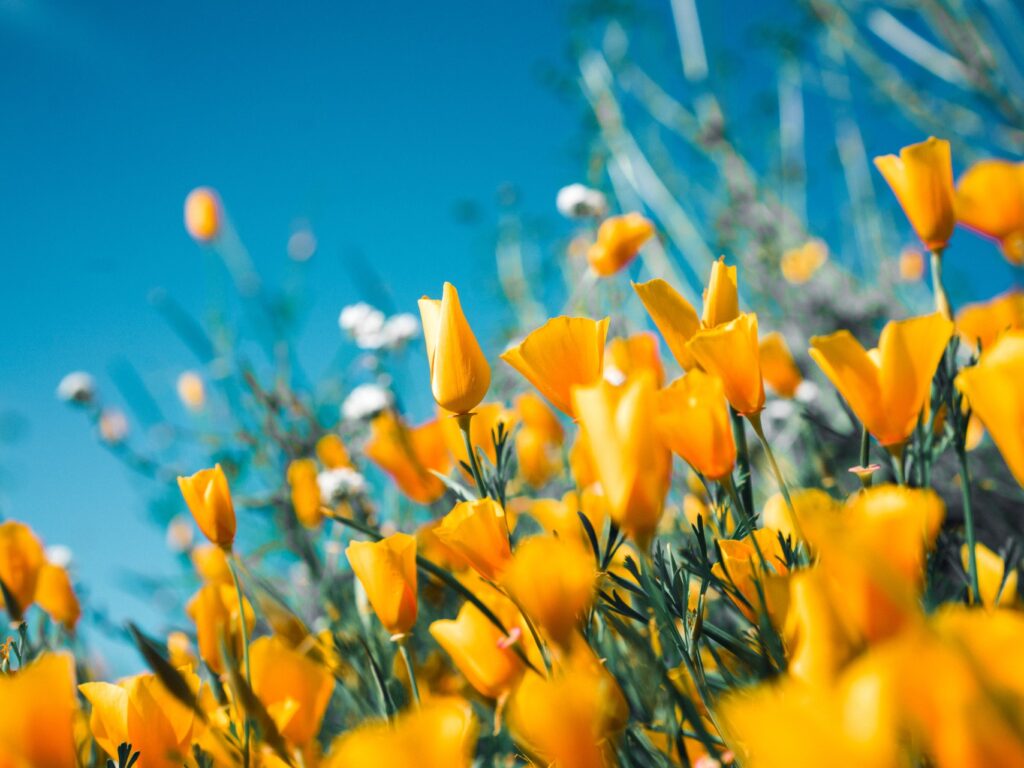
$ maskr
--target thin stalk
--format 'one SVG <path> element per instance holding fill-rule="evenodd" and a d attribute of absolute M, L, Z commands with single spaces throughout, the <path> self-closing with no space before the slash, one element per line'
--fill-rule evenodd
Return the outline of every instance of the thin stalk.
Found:
<path fill-rule="evenodd" d="M 421 701 L 411 653 L 408 647 L 407 638 L 404 636 L 396 641 L 407 670 L 408 675 L 413 698 L 418 709 L 420 707 Z"/>
<path fill-rule="evenodd" d="M 734 409 L 730 406 L 729 408 L 733 424 L 733 428 L 737 450 L 738 464 L 740 472 L 746 476 L 746 480 L 744 484 L 742 497 L 744 509 L 754 509 L 753 501 L 752 478 L 749 450 L 743 417 Z"/>
<path fill-rule="evenodd" d="M 760 413 L 755 413 L 747 416 L 755 432 L 768 459 L 777 484 L 787 506 L 793 531 L 800 540 L 806 540 L 795 511 L 787 484 L 782 474 L 770 445 L 765 436 L 761 419 Z"/>
<path fill-rule="evenodd" d="M 552 670 L 552 664 L 547 649 L 535 624 L 521 605 L 508 591 L 491 581 L 487 581 L 495 590 L 510 600 L 519 611 L 528 628 L 529 632 L 541 655 L 548 678 Z"/>
<path fill-rule="evenodd" d="M 239 620 L 241 632 L 243 649 L 243 663 L 245 670 L 246 683 L 251 690 L 252 685 L 251 678 L 251 668 L 249 654 L 249 637 L 244 605 L 244 597 L 236 566 L 235 555 L 231 552 L 226 559 L 232 576 L 237 596 L 239 612 Z M 250 760 L 251 724 L 249 717 L 246 713 L 244 720 L 243 766 L 248 768 Z"/>
<path fill-rule="evenodd" d="M 470 430 L 470 426 L 473 413 L 459 414 L 456 418 L 463 435 L 472 475 L 477 488 L 478 495 L 481 499 L 487 496 L 487 492 L 483 481 L 482 472 L 472 442 Z"/>
<path fill-rule="evenodd" d="M 971 501 L 970 477 L 966 451 L 961 449 L 957 451 L 959 462 L 959 473 L 964 515 L 965 534 L 968 551 L 968 571 L 973 598 L 976 605 L 981 605 L 980 589 L 976 559 L 976 541 L 973 511 Z"/>
<path fill-rule="evenodd" d="M 947 319 L 952 320 L 952 309 L 945 290 L 942 278 L 942 249 L 931 250 L 931 270 L 933 291 L 936 309 L 939 312 Z"/>
<path fill-rule="evenodd" d="M 906 485 L 904 462 L 904 444 L 893 446 L 888 446 L 888 450 L 890 454 L 896 479 L 899 485 Z"/>
<path fill-rule="evenodd" d="M 865 471 L 868 467 L 870 459 L 870 435 L 866 427 L 862 427 L 862 432 L 860 445 L 859 462 L 859 467 Z M 863 488 L 869 488 L 872 484 L 872 475 L 866 472 L 857 474 L 860 480 Z"/>

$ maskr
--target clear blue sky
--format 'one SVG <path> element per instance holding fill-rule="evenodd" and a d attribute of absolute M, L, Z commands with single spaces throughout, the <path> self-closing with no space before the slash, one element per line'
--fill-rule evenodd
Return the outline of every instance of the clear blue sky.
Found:
<path fill-rule="evenodd" d="M 580 176 L 581 103 L 560 99 L 536 77 L 538 64 L 566 64 L 568 33 L 566 3 L 543 0 L 524 2 L 210 2 L 154 3 L 0 0 L 0 361 L 0 423 L 21 433 L 16 441 L 0 441 L 0 511 L 31 523 L 49 543 L 73 547 L 79 577 L 118 619 L 142 611 L 142 605 L 115 588 L 124 568 L 167 574 L 175 572 L 160 530 L 144 521 L 144 487 L 96 443 L 82 416 L 55 399 L 54 388 L 65 372 L 78 368 L 95 372 L 106 392 L 112 389 L 106 370 L 119 360 L 131 360 L 160 399 L 172 404 L 174 379 L 194 361 L 147 303 L 147 293 L 160 286 L 197 313 L 204 305 L 204 258 L 181 227 L 181 205 L 189 189 L 206 183 L 220 189 L 236 227 L 271 283 L 286 270 L 285 245 L 295 220 L 309 220 L 321 245 L 308 270 L 315 286 L 307 327 L 311 351 L 335 349 L 337 309 L 361 296 L 343 262 L 357 250 L 381 269 L 400 307 L 410 310 L 421 293 L 436 294 L 445 278 L 464 285 L 493 278 L 486 233 L 496 218 L 495 192 L 506 181 L 518 185 L 526 214 L 551 216 L 556 189 Z M 710 43 L 731 41 L 750 84 L 763 75 L 730 11 L 702 2 Z M 1002 261 L 986 246 L 989 294 L 1010 279 Z M 678 52 L 669 33 L 646 56 L 677 70 Z M 481 223 L 475 228 L 460 224 L 452 211 L 464 199 L 481 205 Z M 753 108 L 741 74 L 734 98 L 741 115 Z M 892 151 L 892 137 L 880 130 L 868 153 Z M 959 256 L 958 273 L 973 272 Z M 663 15 L 669 3 L 651 3 Z M 762 19 L 774 12 L 758 4 Z"/>

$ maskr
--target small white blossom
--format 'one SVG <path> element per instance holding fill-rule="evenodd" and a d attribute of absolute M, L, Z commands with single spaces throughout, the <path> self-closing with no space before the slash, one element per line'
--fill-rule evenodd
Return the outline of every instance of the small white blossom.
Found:
<path fill-rule="evenodd" d="M 73 557 L 72 549 L 64 545 L 52 545 L 45 548 L 45 555 L 47 562 L 55 566 L 66 569 L 72 563 Z"/>
<path fill-rule="evenodd" d="M 770 399 L 765 406 L 765 416 L 769 421 L 774 422 L 784 423 L 792 417 L 795 411 L 795 407 L 791 401 L 784 399 Z"/>
<path fill-rule="evenodd" d="M 343 467 L 320 472 L 317 477 L 317 481 L 320 491 L 321 498 L 325 503 L 333 504 L 355 496 L 362 495 L 366 490 L 366 482 L 363 476 L 351 468 Z"/>
<path fill-rule="evenodd" d="M 342 331 L 355 337 L 377 333 L 383 328 L 385 321 L 385 315 L 379 310 L 365 302 L 360 302 L 343 308 L 339 316 L 339 325 Z"/>
<path fill-rule="evenodd" d="M 412 313 L 401 313 L 388 318 L 384 326 L 383 333 L 386 339 L 384 346 L 391 348 L 398 348 L 416 338 L 420 332 L 420 322 Z"/>
<path fill-rule="evenodd" d="M 63 401 L 81 404 L 86 404 L 92 401 L 96 394 L 96 387 L 94 378 L 88 373 L 81 371 L 75 371 L 64 376 L 57 388 L 57 397 Z"/>
<path fill-rule="evenodd" d="M 798 386 L 795 392 L 795 399 L 799 402 L 807 404 L 812 402 L 818 398 L 820 391 L 818 385 L 808 379 L 804 379 Z"/>
<path fill-rule="evenodd" d="M 599 191 L 578 183 L 574 183 L 560 189 L 556 198 L 556 207 L 561 214 L 568 218 L 576 218 L 599 217 L 605 215 L 608 209 L 607 201 L 605 195 Z"/>
<path fill-rule="evenodd" d="M 361 384 L 353 389 L 343 403 L 341 409 L 342 415 L 345 420 L 352 421 L 364 419 L 372 416 L 389 407 L 392 402 L 392 395 L 387 389 L 375 384 Z"/>

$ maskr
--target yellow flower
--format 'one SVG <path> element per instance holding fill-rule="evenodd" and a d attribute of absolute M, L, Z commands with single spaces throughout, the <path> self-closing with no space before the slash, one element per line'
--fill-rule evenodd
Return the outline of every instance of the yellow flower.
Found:
<path fill-rule="evenodd" d="M 685 370 L 689 370 L 697 365 L 686 344 L 701 327 L 701 322 L 694 308 L 670 285 L 662 279 L 655 279 L 644 283 L 632 283 L 634 289 L 677 362 Z"/>
<path fill-rule="evenodd" d="M 471 768 L 479 729 L 470 702 L 454 697 L 431 697 L 418 709 L 400 715 L 391 722 L 371 721 L 340 736 L 333 744 L 321 768 Z"/>
<path fill-rule="evenodd" d="M 1006 573 L 1006 564 L 1003 558 L 980 542 L 975 544 L 975 553 L 980 592 L 982 604 L 989 608 L 996 606 L 1013 606 L 1017 600 L 1018 575 L 1016 568 Z M 965 570 L 968 568 L 969 552 L 967 544 L 961 546 L 961 562 Z M 974 593 L 969 593 L 972 600 Z"/>
<path fill-rule="evenodd" d="M 794 574 L 790 581 L 789 601 L 784 633 L 789 651 L 789 675 L 811 684 L 829 685 L 858 649 L 857 639 L 850 637 L 837 611 L 834 596 L 824 576 L 825 565 L 803 570 Z"/>
<path fill-rule="evenodd" d="M 792 398 L 803 379 L 802 375 L 781 333 L 773 332 L 764 336 L 759 342 L 759 357 L 763 381 L 782 398 Z"/>
<path fill-rule="evenodd" d="M 1024 291 L 1017 289 L 1011 290 L 987 301 L 966 305 L 958 312 L 955 321 L 958 334 L 971 346 L 983 350 L 991 348 L 997 339 L 1004 331 L 1024 329 Z"/>
<path fill-rule="evenodd" d="M 731 473 L 736 461 L 736 449 L 722 383 L 719 379 L 698 369 L 677 380 L 657 394 L 657 428 L 665 445 L 708 479 L 716 481 L 724 479 Z"/>
<path fill-rule="evenodd" d="M 966 397 L 973 412 L 985 426 L 1017 481 L 1024 487 L 1024 387 L 1020 386 L 1024 378 L 1024 331 L 1013 331 L 1005 334 L 988 350 L 982 353 L 977 365 L 961 370 L 954 383 Z"/>
<path fill-rule="evenodd" d="M 359 580 L 377 616 L 386 629 L 394 636 L 407 634 L 415 623 L 417 616 L 417 588 L 416 539 L 408 534 L 396 533 L 376 542 L 352 541 L 346 549 L 346 555 L 354 573 Z"/>
<path fill-rule="evenodd" d="M 233 587 L 220 583 L 208 583 L 199 589 L 186 606 L 186 612 L 196 625 L 199 651 L 201 657 L 215 674 L 223 674 L 227 668 L 221 653 L 221 637 L 226 634 L 228 650 L 238 659 L 242 657 L 242 630 L 237 593 Z M 247 630 L 250 634 L 255 624 L 255 615 L 248 600 L 243 598 L 244 614 Z"/>
<path fill-rule="evenodd" d="M 955 223 L 955 213 L 951 153 L 949 142 L 931 137 L 925 141 L 902 148 L 898 157 L 894 155 L 875 157 L 874 163 L 892 189 L 916 233 L 928 249 L 934 251 L 944 249 L 951 236 Z"/>
<path fill-rule="evenodd" d="M 295 746 L 302 748 L 310 744 L 317 736 L 335 685 L 332 673 L 324 666 L 289 646 L 276 636 L 259 638 L 251 644 L 250 655 L 252 686 L 254 692 L 275 721 L 281 734 Z"/>
<path fill-rule="evenodd" d="M 442 427 L 439 421 L 434 420 L 410 429 L 391 411 L 384 411 L 371 422 L 371 435 L 364 449 L 366 456 L 392 477 L 398 487 L 404 494 L 417 503 L 429 504 L 442 497 L 446 490 L 443 482 L 432 474 L 430 469 L 445 475 L 451 467 L 451 459 L 445 443 Z"/>
<path fill-rule="evenodd" d="M 884 446 L 898 446 L 904 443 L 913 431 L 930 392 L 931 381 L 953 331 L 953 324 L 938 313 L 899 321 L 891 321 L 883 328 L 877 349 L 866 351 L 848 331 L 842 330 L 830 335 L 811 338 L 810 355 L 834 385 L 869 432 Z"/>
<path fill-rule="evenodd" d="M 563 540 L 548 536 L 534 536 L 519 544 L 502 582 L 528 617 L 541 627 L 551 639 L 560 644 L 565 644 L 594 599 L 597 574 L 593 554 L 573 540 Z"/>
<path fill-rule="evenodd" d="M 289 464 L 287 470 L 287 481 L 289 485 L 292 504 L 297 519 L 307 528 L 316 528 L 322 520 L 320 487 L 317 480 L 318 470 L 316 462 L 311 459 L 296 459 Z"/>
<path fill-rule="evenodd" d="M 777 531 L 763 528 L 752 532 L 758 543 L 757 550 L 749 540 L 720 539 L 718 543 L 721 560 L 712 566 L 712 573 L 721 581 L 735 588 L 735 594 L 730 590 L 729 595 L 741 612 L 751 623 L 758 625 L 760 613 L 765 613 L 774 627 L 780 628 L 785 620 L 789 597 L 788 567 Z M 761 561 L 758 548 L 764 557 L 765 566 Z"/>
<path fill-rule="evenodd" d="M 75 661 L 69 653 L 46 653 L 13 674 L 0 674 L 0 711 L 4 712 L 0 720 L 0 764 L 14 768 L 74 768 L 77 764 L 74 735 L 74 723 L 77 707 L 75 691 Z M 4 764 L 5 757 L 11 762 Z"/>
<path fill-rule="evenodd" d="M 822 518 L 826 523 L 841 512 L 842 504 L 826 492 L 819 489 L 811 488 L 809 489 L 793 489 L 790 494 L 794 512 L 801 529 L 808 525 L 816 524 Z M 793 529 L 792 516 L 781 493 L 776 493 L 765 502 L 763 510 L 763 527 L 776 530 L 786 538 L 792 538 L 794 545 L 798 543 L 798 533 Z"/>
<path fill-rule="evenodd" d="M 649 371 L 654 378 L 657 388 L 663 385 L 665 376 L 658 349 L 658 339 L 653 333 L 641 332 L 625 338 L 615 338 L 609 342 L 605 354 L 604 377 L 614 382 L 635 374 L 643 370 Z"/>
<path fill-rule="evenodd" d="M 589 652 L 579 651 L 580 660 L 573 659 L 547 679 L 528 671 L 514 692 L 506 709 L 507 724 L 514 740 L 538 765 L 549 765 L 567 768 L 610 768 L 616 764 L 614 745 L 616 735 L 626 724 L 628 709 L 618 683 Z"/>
<path fill-rule="evenodd" d="M 185 371 L 179 375 L 176 386 L 179 399 L 190 411 L 200 411 L 205 405 L 205 386 L 200 375 L 192 371 Z"/>
<path fill-rule="evenodd" d="M 981 234 L 997 240 L 1007 260 L 1014 264 L 1024 264 L 1024 163 L 993 159 L 978 161 L 962 175 L 957 184 L 956 195 L 956 210 L 959 223 Z"/>
<path fill-rule="evenodd" d="M 17 603 L 17 612 L 22 613 L 31 605 L 35 595 L 40 571 L 46 562 L 42 544 L 33 532 L 27 525 L 13 521 L 0 522 L 0 580 Z M 4 604 L 0 594 L 0 605 Z M 8 612 L 13 613 L 9 606 Z"/>
<path fill-rule="evenodd" d="M 166 644 L 168 659 L 172 666 L 177 667 L 197 667 L 198 661 L 193 652 L 191 640 L 189 639 L 188 635 L 180 631 L 173 631 L 168 634 Z"/>
<path fill-rule="evenodd" d="M 548 407 L 540 397 L 532 393 L 524 393 L 516 398 L 515 405 L 521 426 L 515 437 L 515 445 L 518 467 L 521 475 L 528 484 L 535 488 L 541 487 L 559 472 L 562 465 L 560 449 L 564 440 L 564 432 L 555 413 Z"/>
<path fill-rule="evenodd" d="M 193 548 L 191 552 L 191 559 L 197 574 L 207 583 L 220 583 L 229 585 L 234 584 L 225 552 L 214 544 L 202 544 Z"/>
<path fill-rule="evenodd" d="M 220 198 L 216 191 L 208 187 L 198 187 L 190 192 L 186 198 L 184 208 L 184 220 L 186 229 L 191 237 L 199 242 L 207 243 L 217 238 L 221 231 L 223 214 Z"/>
<path fill-rule="evenodd" d="M 587 256 L 590 266 L 597 275 L 605 277 L 615 274 L 627 266 L 638 254 L 641 248 L 654 234 L 654 225 L 642 215 L 636 212 L 607 218 L 599 226 L 596 242 L 589 248 Z"/>
<path fill-rule="evenodd" d="M 466 559 L 475 570 L 489 580 L 498 580 L 511 559 L 509 540 L 509 527 L 505 512 L 497 502 L 489 498 L 460 502 L 442 519 L 441 524 L 434 530 L 441 541 Z"/>
<path fill-rule="evenodd" d="M 801 285 L 810 280 L 813 276 L 828 259 L 828 249 L 824 241 L 817 239 L 811 239 L 801 246 L 787 251 L 781 256 L 780 267 L 784 278 L 790 283 L 796 285 Z"/>
<path fill-rule="evenodd" d="M 611 517 L 622 530 L 632 535 L 642 547 L 647 545 L 661 517 L 671 469 L 670 455 L 657 437 L 654 424 L 656 390 L 650 375 L 645 373 L 616 386 L 602 380 L 593 385 L 573 388 L 573 401 L 587 453 L 607 498 Z"/>
<path fill-rule="evenodd" d="M 231 550 L 236 532 L 236 519 L 231 495 L 227 479 L 221 467 L 218 463 L 214 468 L 202 470 L 189 477 L 178 477 L 179 488 L 199 528 L 210 541 L 226 550 Z"/>
<path fill-rule="evenodd" d="M 574 416 L 571 394 L 572 387 L 590 385 L 602 378 L 605 344 L 609 322 L 608 318 L 598 321 L 585 318 L 556 317 L 532 332 L 517 345 L 506 350 L 500 357 L 533 384 L 556 408 L 570 416 Z"/>
<path fill-rule="evenodd" d="M 509 641 L 483 613 L 471 603 L 465 602 L 455 620 L 435 620 L 429 627 L 430 634 L 451 658 L 455 665 L 474 689 L 489 698 L 498 698 L 511 689 L 526 667 L 509 645 Z M 507 628 L 512 632 L 514 625 L 500 617 Z"/>
<path fill-rule="evenodd" d="M 81 615 L 81 608 L 67 572 L 64 568 L 47 562 L 40 568 L 35 591 L 35 601 L 53 620 L 62 624 L 70 631 L 74 629 Z"/>
<path fill-rule="evenodd" d="M 323 436 L 316 443 L 315 451 L 318 459 L 323 466 L 329 469 L 347 468 L 352 466 L 349 454 L 341 438 L 336 434 L 331 433 Z"/>
<path fill-rule="evenodd" d="M 148 768 L 178 768 L 191 756 L 191 743 L 196 720 L 195 713 L 171 694 L 154 674 L 140 674 L 117 683 L 93 682 L 80 685 L 79 689 L 92 706 L 90 728 L 99 747 L 108 755 L 116 759 L 118 746 L 123 743 L 130 743 L 133 750 L 141 753 L 139 764 Z M 198 676 L 184 670 L 183 675 L 193 691 L 198 691 L 200 683 Z"/>
<path fill-rule="evenodd" d="M 915 248 L 904 248 L 900 253 L 898 263 L 900 280 L 907 282 L 915 282 L 921 280 L 924 275 L 925 269 L 925 258 L 921 251 Z"/>
<path fill-rule="evenodd" d="M 566 492 L 561 499 L 545 498 L 531 500 L 525 510 L 532 517 L 543 527 L 546 532 L 563 540 L 574 541 L 586 547 L 590 546 L 588 538 L 578 513 L 582 512 L 587 518 L 596 533 L 600 535 L 604 528 L 607 512 L 605 499 L 592 488 L 584 488 L 579 495 L 574 491 Z"/>
<path fill-rule="evenodd" d="M 700 331 L 689 341 L 688 349 L 701 367 L 722 380 L 726 397 L 739 413 L 750 416 L 759 412 L 764 408 L 765 395 L 760 366 L 757 315 L 750 313 L 744 313 L 723 325 Z"/>
<path fill-rule="evenodd" d="M 445 282 L 441 300 L 420 298 L 419 305 L 430 371 L 432 393 L 437 404 L 446 410 L 459 414 L 471 412 L 484 398 L 490 385 L 491 371 L 482 351 L 463 313 L 458 294 L 454 286 Z"/>
<path fill-rule="evenodd" d="M 701 319 L 703 328 L 710 329 L 726 324 L 740 316 L 738 300 L 737 271 L 736 266 L 726 266 L 723 256 L 713 262 L 708 284 L 703 296 L 703 311 Z"/>

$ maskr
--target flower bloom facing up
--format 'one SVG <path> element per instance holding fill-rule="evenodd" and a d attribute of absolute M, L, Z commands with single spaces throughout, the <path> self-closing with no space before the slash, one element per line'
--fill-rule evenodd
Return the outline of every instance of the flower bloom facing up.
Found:
<path fill-rule="evenodd" d="M 432 474 L 431 470 L 444 474 L 451 468 L 451 458 L 447 448 L 442 425 L 436 419 L 415 427 L 408 427 L 392 410 L 385 410 L 371 422 L 370 438 L 364 449 L 365 455 L 389 475 L 404 494 L 417 503 L 428 504 L 442 497 L 446 491 L 442 481 Z"/>
<path fill-rule="evenodd" d="M 376 542 L 351 541 L 345 552 L 348 560 L 381 623 L 394 637 L 408 633 L 415 623 L 417 616 L 416 538 L 403 533 L 397 533 Z"/>
<path fill-rule="evenodd" d="M 191 237 L 201 243 L 208 243 L 216 239 L 221 232 L 223 215 L 221 201 L 216 191 L 208 187 L 198 187 L 190 192 L 186 198 L 184 206 L 184 220 L 186 229 Z"/>
<path fill-rule="evenodd" d="M 485 578 L 494 581 L 501 576 L 512 557 L 509 541 L 509 525 L 504 510 L 497 502 L 489 498 L 460 502 L 444 517 L 435 531 L 440 541 L 465 558 L 473 568 Z"/>
<path fill-rule="evenodd" d="M 958 181 L 956 191 L 956 208 L 959 222 L 968 228 L 997 241 L 1006 259 L 1013 264 L 1024 264 L 1024 163 L 991 159 L 980 161 L 969 168 Z"/>
<path fill-rule="evenodd" d="M 44 548 L 32 530 L 25 524 L 13 521 L 0 522 L 0 580 L 18 605 L 5 607 L 15 617 L 21 615 L 32 603 L 36 594 L 39 575 L 46 562 Z M 0 605 L 3 605 L 3 599 L 0 595 Z"/>
<path fill-rule="evenodd" d="M 687 345 L 693 357 L 704 370 L 719 377 L 723 383 L 725 394 L 731 405 L 740 413 L 748 416 L 759 413 L 764 407 L 765 395 L 760 363 L 757 315 L 750 313 L 745 313 L 721 325 L 697 332 Z"/>
<path fill-rule="evenodd" d="M 221 640 L 226 634 L 228 651 L 237 659 L 242 658 L 242 622 L 237 594 L 234 588 L 222 582 L 209 582 L 199 589 L 186 606 L 186 612 L 195 623 L 200 656 L 215 673 L 223 674 L 228 667 L 221 653 Z M 242 608 L 247 630 L 250 634 L 255 624 L 255 615 L 248 599 L 243 599 Z"/>
<path fill-rule="evenodd" d="M 556 317 L 531 333 L 521 342 L 507 350 L 500 356 L 532 384 L 558 409 L 570 416 L 574 416 L 571 394 L 573 387 L 590 385 L 602 378 L 604 367 L 604 355 L 609 319 L 597 321 L 586 318 Z"/>
<path fill-rule="evenodd" d="M 73 631 L 81 615 L 81 607 L 72 585 L 68 572 L 64 567 L 51 563 L 46 563 L 40 568 L 35 593 L 35 602 L 55 621 L 61 624 L 69 631 Z"/>
<path fill-rule="evenodd" d="M 940 252 L 949 241 L 956 223 L 950 142 L 931 137 L 925 141 L 902 148 L 899 156 L 891 155 L 876 157 L 873 162 L 893 191 L 912 226 L 927 249 Z"/>
<path fill-rule="evenodd" d="M 842 330 L 830 335 L 811 338 L 810 354 L 867 429 L 883 446 L 892 447 L 902 445 L 912 433 L 929 394 L 931 381 L 953 330 L 953 324 L 939 313 L 891 322 L 883 328 L 877 348 L 867 352 L 848 331 Z"/>
<path fill-rule="evenodd" d="M 648 332 L 640 332 L 624 338 L 615 338 L 608 343 L 605 355 L 604 377 L 613 384 L 619 384 L 628 377 L 642 370 L 648 371 L 653 375 L 657 388 L 664 384 L 665 375 L 658 349 L 658 340 L 655 334 Z"/>
<path fill-rule="evenodd" d="M 104 752 L 116 760 L 118 747 L 123 743 L 131 744 L 133 750 L 146 756 L 144 765 L 148 768 L 174 768 L 183 764 L 190 755 L 193 730 L 196 723 L 196 714 L 171 694 L 154 674 L 140 674 L 126 679 L 117 684 L 98 682 L 81 684 L 79 689 L 92 706 L 90 726 L 97 743 Z M 198 691 L 200 679 L 192 672 L 181 672 L 192 691 Z"/>
<path fill-rule="evenodd" d="M 609 503 L 609 513 L 621 529 L 631 534 L 641 546 L 646 546 L 654 532 L 661 517 L 671 466 L 670 455 L 657 436 L 654 423 L 656 392 L 651 375 L 644 373 L 617 387 L 603 380 L 588 387 L 578 387 L 573 390 L 573 400 L 586 450 Z"/>
<path fill-rule="evenodd" d="M 973 412 L 985 426 L 1017 481 L 1024 487 L 1024 384 L 1024 331 L 1015 331 L 1004 334 L 989 350 L 983 352 L 977 364 L 960 372 L 955 381 L 956 386 L 966 397 Z"/>
<path fill-rule="evenodd" d="M 227 551 L 232 548 L 236 530 L 236 520 L 229 484 L 221 467 L 219 463 L 211 469 L 204 469 L 189 477 L 178 477 L 178 484 L 187 505 L 201 531 L 211 541 Z"/>
<path fill-rule="evenodd" d="M 561 465 L 560 449 L 564 441 L 564 431 L 556 415 L 537 394 L 525 393 L 516 398 L 515 405 L 521 426 L 515 436 L 516 457 L 520 473 L 524 480 L 535 489 L 541 487 L 559 472 Z"/>
<path fill-rule="evenodd" d="M 75 746 L 75 717 L 77 709 L 75 690 L 75 661 L 69 653 L 45 653 L 13 674 L 0 674 L 0 711 L 4 712 L 0 720 L 0 765 L 16 768 L 72 768 L 78 764 Z"/>
<path fill-rule="evenodd" d="M 982 543 L 975 543 L 975 551 L 981 601 L 984 606 L 988 608 L 999 606 L 1013 606 L 1017 601 L 1018 572 L 1015 568 L 1007 571 L 1005 559 Z M 969 554 L 968 547 L 965 543 L 961 548 L 961 563 L 966 572 L 968 568 Z M 973 601 L 973 592 L 969 592 L 969 596 Z"/>
<path fill-rule="evenodd" d="M 484 399 L 490 384 L 491 376 L 490 368 L 462 310 L 457 290 L 449 283 L 445 283 L 441 300 L 421 298 L 419 304 L 430 371 L 432 393 L 437 404 L 446 410 L 458 414 L 469 413 Z"/>
<path fill-rule="evenodd" d="M 958 334 L 971 346 L 983 350 L 991 348 L 1001 334 L 1006 331 L 1024 329 L 1024 291 L 1016 288 L 989 300 L 964 306 L 957 314 L 955 321 Z"/>
<path fill-rule="evenodd" d="M 700 370 L 694 370 L 657 393 L 657 428 L 665 445 L 697 471 L 714 481 L 722 480 L 732 472 L 737 456 L 730 419 L 721 380 Z"/>
<path fill-rule="evenodd" d="M 641 248 L 654 235 L 654 226 L 648 219 L 638 213 L 631 213 L 607 218 L 601 224 L 598 230 L 596 242 L 589 248 L 587 256 L 591 269 L 599 276 L 606 277 L 615 274 L 624 268 L 635 259 Z"/>
<path fill-rule="evenodd" d="M 764 336 L 759 343 L 759 358 L 763 380 L 773 391 L 781 397 L 789 399 L 795 397 L 798 388 L 803 381 L 803 377 L 782 334 L 775 331 Z"/>

